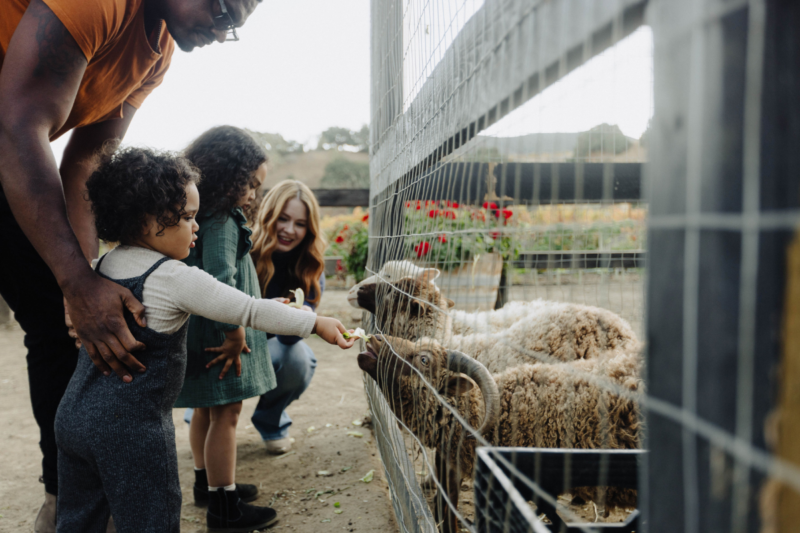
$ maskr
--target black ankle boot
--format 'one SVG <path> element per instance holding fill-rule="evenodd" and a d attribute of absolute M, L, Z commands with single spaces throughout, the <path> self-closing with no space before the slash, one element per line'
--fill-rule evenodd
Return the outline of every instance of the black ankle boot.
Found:
<path fill-rule="evenodd" d="M 247 533 L 266 528 L 274 524 L 278 520 L 276 512 L 268 507 L 257 507 L 243 502 L 235 491 L 227 491 L 220 487 L 214 492 L 209 494 L 209 504 L 207 512 L 207 524 L 209 532 L 220 533 Z"/>
<path fill-rule="evenodd" d="M 202 507 L 207 506 L 209 501 L 208 490 L 207 474 L 205 469 L 201 470 L 195 470 L 196 481 L 193 487 L 194 499 L 195 506 Z M 251 502 L 258 498 L 258 488 L 254 485 L 237 483 L 236 488 L 240 498 L 244 502 Z"/>

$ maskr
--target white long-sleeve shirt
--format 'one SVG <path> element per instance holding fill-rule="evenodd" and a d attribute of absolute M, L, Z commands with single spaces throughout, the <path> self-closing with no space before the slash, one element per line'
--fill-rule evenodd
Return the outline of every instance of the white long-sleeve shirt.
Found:
<path fill-rule="evenodd" d="M 299 310 L 272 300 L 257 299 L 219 281 L 209 274 L 195 267 L 190 267 L 178 260 L 168 260 L 158 267 L 145 281 L 143 291 L 143 303 L 146 308 L 145 315 L 148 327 L 162 333 L 171 333 L 177 331 L 193 313 L 215 321 L 236 324 L 278 335 L 294 335 L 306 338 L 311 334 L 317 315 L 306 310 Z M 119 246 L 108 253 L 100 266 L 100 272 L 111 279 L 124 279 L 140 276 L 165 255 L 158 252 L 136 246 Z"/>

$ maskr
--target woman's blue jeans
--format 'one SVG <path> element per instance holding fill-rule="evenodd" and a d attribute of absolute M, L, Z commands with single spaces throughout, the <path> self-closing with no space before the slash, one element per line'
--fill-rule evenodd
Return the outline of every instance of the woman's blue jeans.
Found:
<path fill-rule="evenodd" d="M 276 336 L 268 340 L 268 347 L 276 377 L 277 387 L 261 396 L 251 420 L 254 426 L 259 432 L 263 440 L 275 440 L 285 438 L 292 421 L 285 409 L 307 389 L 313 377 L 317 363 L 314 353 L 306 343 L 301 341 L 291 345 L 283 345 Z M 193 411 L 190 407 L 185 413 L 184 419 L 187 423 L 191 421 Z"/>

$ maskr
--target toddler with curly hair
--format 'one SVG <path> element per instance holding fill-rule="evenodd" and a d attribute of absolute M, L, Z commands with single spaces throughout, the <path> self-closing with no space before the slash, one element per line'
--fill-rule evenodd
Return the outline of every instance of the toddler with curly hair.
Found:
<path fill-rule="evenodd" d="M 99 237 L 120 244 L 100 259 L 95 268 L 101 275 L 129 289 L 146 306 L 145 323 L 139 323 L 128 313 L 125 321 L 136 339 L 146 346 L 136 356 L 146 369 L 129 382 L 97 369 L 84 347 L 80 352 L 78 365 L 58 410 L 55 423 L 59 465 L 58 532 L 105 533 L 110 513 L 120 533 L 180 532 L 181 493 L 178 476 L 172 409 L 183 384 L 187 360 L 186 344 L 189 315 L 196 315 L 237 327 L 241 325 L 261 331 L 306 337 L 313 333 L 345 350 L 354 344 L 341 336 L 345 329 L 339 321 L 288 307 L 275 301 L 257 299 L 182 261 L 195 245 L 200 197 L 197 186 L 201 176 L 185 158 L 140 148 L 118 150 L 97 169 L 86 184 Z M 220 492 L 226 511 L 225 524 L 213 524 L 227 531 L 250 531 L 249 525 L 240 527 L 249 511 L 235 493 Z"/>

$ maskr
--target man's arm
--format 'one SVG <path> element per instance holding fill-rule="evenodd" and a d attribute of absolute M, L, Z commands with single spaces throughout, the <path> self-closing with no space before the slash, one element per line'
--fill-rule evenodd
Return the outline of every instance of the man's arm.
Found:
<path fill-rule="evenodd" d="M 60 170 L 69 221 L 87 261 L 94 259 L 98 256 L 98 243 L 90 203 L 85 200 L 85 183 L 95 169 L 96 155 L 106 142 L 112 140 L 122 140 L 137 109 L 126 102 L 123 107 L 123 118 L 110 120 L 76 129 L 72 133 L 63 155 Z"/>
<path fill-rule="evenodd" d="M 142 347 L 126 327 L 121 308 L 126 305 L 141 323 L 145 309 L 128 290 L 95 274 L 86 260 L 68 220 L 61 179 L 49 143 L 49 137 L 64 124 L 69 115 L 87 64 L 86 58 L 69 32 L 42 0 L 32 0 L 11 39 L 0 75 L 0 177 L 4 193 L 19 225 L 53 273 L 69 304 L 73 323 L 95 364 L 106 373 L 112 369 L 127 382 L 131 379 L 128 369 L 141 372 L 145 369 L 129 352 Z"/>

